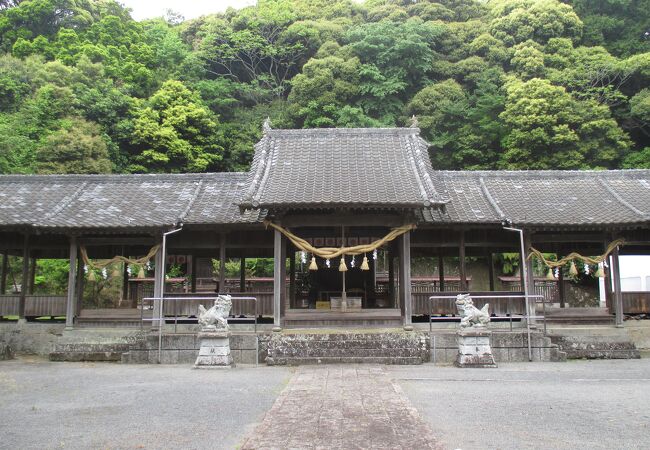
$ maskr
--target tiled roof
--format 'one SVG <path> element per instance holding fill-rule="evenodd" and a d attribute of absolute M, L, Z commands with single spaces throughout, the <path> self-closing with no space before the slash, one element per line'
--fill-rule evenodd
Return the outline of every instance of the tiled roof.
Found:
<path fill-rule="evenodd" d="M 650 223 L 650 170 L 615 170 L 608 171 L 433 171 L 431 175 L 439 192 L 451 200 L 442 211 L 427 209 L 423 211 L 424 221 L 432 223 L 499 223 L 506 218 L 514 224 L 527 225 L 606 225 Z"/>
<path fill-rule="evenodd" d="M 374 208 L 415 209 L 423 222 L 434 224 L 499 224 L 506 219 L 521 226 L 608 226 L 650 224 L 650 170 L 600 171 L 433 171 L 426 147 L 416 128 L 380 129 L 267 130 L 258 144 L 250 173 L 117 175 L 63 175 L 41 176 L 10 175 L 0 176 L 0 227 L 34 226 L 41 228 L 72 229 L 156 228 L 169 227 L 181 220 L 187 224 L 198 225 L 259 223 L 271 208 Z"/>
<path fill-rule="evenodd" d="M 417 128 L 362 128 L 358 129 L 342 129 L 266 130 L 262 140 L 256 145 L 254 158 L 248 181 L 249 185 L 243 194 L 240 206 L 246 208 L 284 209 L 289 208 L 389 208 L 402 209 L 427 207 L 444 203 L 444 199 L 437 194 L 430 176 L 431 167 L 426 142 L 421 139 Z"/>
<path fill-rule="evenodd" d="M 0 225 L 10 226 L 31 225 L 44 228 L 104 228 L 169 227 L 180 220 L 188 224 L 215 224 L 257 222 L 262 213 L 258 211 L 241 215 L 235 203 L 239 196 L 247 175 L 240 173 L 216 173 L 212 174 L 186 174 L 108 175 L 0 176 Z"/>

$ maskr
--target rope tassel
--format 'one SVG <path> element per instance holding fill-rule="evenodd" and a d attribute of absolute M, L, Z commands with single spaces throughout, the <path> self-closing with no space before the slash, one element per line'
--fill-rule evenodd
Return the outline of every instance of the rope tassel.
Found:
<path fill-rule="evenodd" d="M 345 258 L 343 257 L 341 257 L 339 268 L 340 273 L 341 272 L 345 272 L 348 270 L 347 266 L 345 262 Z"/>
<path fill-rule="evenodd" d="M 369 269 L 368 259 L 366 255 L 364 255 L 362 263 L 359 268 L 363 271 L 368 271 Z"/>
<path fill-rule="evenodd" d="M 313 255 L 309 266 L 309 270 L 311 271 L 315 271 L 319 269 L 318 268 L 316 261 L 316 259 Z"/>

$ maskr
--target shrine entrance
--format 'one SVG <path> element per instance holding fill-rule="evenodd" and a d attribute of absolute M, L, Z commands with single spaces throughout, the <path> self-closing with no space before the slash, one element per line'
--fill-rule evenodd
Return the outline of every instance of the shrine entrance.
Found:
<path fill-rule="evenodd" d="M 401 325 L 402 319 L 399 296 L 399 247 L 400 235 L 367 252 L 346 251 L 341 255 L 331 257 L 309 250 L 310 246 L 316 249 L 329 249 L 372 248 L 374 243 L 380 242 L 392 231 L 389 227 L 334 226 L 295 228 L 291 229 L 291 233 L 309 245 L 295 245 L 291 239 L 286 239 L 287 255 L 288 262 L 286 267 L 287 297 L 284 308 L 286 325 L 314 325 L 315 320 L 324 325 L 334 325 L 341 321 L 368 325 L 376 322 L 380 325 Z"/>

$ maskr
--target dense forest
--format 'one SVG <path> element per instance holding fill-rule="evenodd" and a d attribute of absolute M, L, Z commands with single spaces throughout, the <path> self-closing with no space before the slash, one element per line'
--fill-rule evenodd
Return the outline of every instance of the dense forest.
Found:
<path fill-rule="evenodd" d="M 252 7 L 186 20 L 172 12 L 158 19 L 134 22 L 127 9 L 112 0 L 0 0 L 0 173 L 106 173 L 189 172 L 245 170 L 251 161 L 254 142 L 260 138 L 263 119 L 269 115 L 275 128 L 406 126 L 415 114 L 437 169 L 650 168 L 650 0 L 365 0 L 260 0 Z"/>

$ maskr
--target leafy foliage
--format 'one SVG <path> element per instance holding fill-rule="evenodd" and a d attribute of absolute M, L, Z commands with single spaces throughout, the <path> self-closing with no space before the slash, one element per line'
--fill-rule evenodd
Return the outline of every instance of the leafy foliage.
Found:
<path fill-rule="evenodd" d="M 247 170 L 263 119 L 270 115 L 274 127 L 357 127 L 404 126 L 416 114 L 436 168 L 461 169 L 517 169 L 650 167 L 650 27 L 647 1 L 627 0 L 415 0 L 259 0 L 256 5 L 186 21 L 176 16 L 138 22 L 115 0 L 25 0 L 0 2 L 0 173 L 47 173 L 166 172 Z"/>

